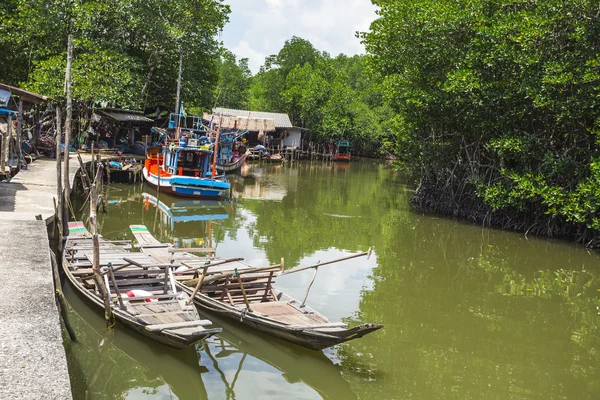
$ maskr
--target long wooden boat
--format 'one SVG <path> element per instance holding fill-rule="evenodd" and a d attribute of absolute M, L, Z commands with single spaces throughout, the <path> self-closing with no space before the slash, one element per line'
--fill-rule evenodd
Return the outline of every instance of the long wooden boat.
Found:
<path fill-rule="evenodd" d="M 244 135 L 249 132 L 235 129 L 234 129 L 232 130 L 222 130 L 218 132 L 212 131 L 208 133 L 214 141 L 218 140 L 218 146 L 216 146 L 217 157 L 216 162 L 216 169 L 220 172 L 233 172 L 239 170 L 245 162 L 248 156 L 246 153 L 246 146 L 240 142 Z"/>
<path fill-rule="evenodd" d="M 248 156 L 248 154 L 244 154 L 237 158 L 233 159 L 229 162 L 217 163 L 216 166 L 217 170 L 221 172 L 234 172 L 240 170 L 243 165 L 245 162 Z"/>
<path fill-rule="evenodd" d="M 344 323 L 331 321 L 320 313 L 273 287 L 276 277 L 283 272 L 283 264 L 262 268 L 256 268 L 246 263 L 241 259 L 223 259 L 195 256 L 188 253 L 187 256 L 197 259 L 184 261 L 179 264 L 189 268 L 186 272 L 178 269 L 177 285 L 193 297 L 193 301 L 202 309 L 214 312 L 256 330 L 314 350 L 319 350 L 361 337 L 376 330 L 381 329 L 384 325 L 367 323 L 350 328 Z M 169 251 L 168 246 L 155 239 L 143 225 L 131 225 L 131 229 L 143 252 L 150 256 L 164 261 Z M 200 271 L 202 276 L 192 280 L 189 274 L 198 274 Z M 177 264 L 178 260 L 173 258 L 172 263 Z"/>
<path fill-rule="evenodd" d="M 221 328 L 205 328 L 212 325 L 211 321 L 201 319 L 196 309 L 187 305 L 190 296 L 180 290 L 175 283 L 171 265 L 158 264 L 142 253 L 130 253 L 126 245 L 100 240 L 100 265 L 102 269 L 103 280 L 111 299 L 111 311 L 117 321 L 129 328 L 147 337 L 165 345 L 178 349 L 183 348 L 221 331 Z M 69 281 L 84 297 L 97 307 L 104 309 L 104 302 L 95 283 L 92 270 L 93 252 L 92 236 L 81 222 L 69 222 L 69 233 L 63 253 L 63 269 Z"/>

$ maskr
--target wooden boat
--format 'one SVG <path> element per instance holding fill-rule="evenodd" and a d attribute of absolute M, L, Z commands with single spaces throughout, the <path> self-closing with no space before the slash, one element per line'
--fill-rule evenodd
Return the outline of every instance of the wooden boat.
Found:
<path fill-rule="evenodd" d="M 349 149 L 349 141 L 345 140 L 340 140 L 337 144 L 336 150 L 333 156 L 334 161 L 343 162 L 349 162 L 351 157 L 351 155 Z"/>
<path fill-rule="evenodd" d="M 234 130 L 230 131 L 220 131 L 218 135 L 214 131 L 212 136 L 215 141 L 218 136 L 219 143 L 217 147 L 217 152 L 216 169 L 220 172 L 233 172 L 239 170 L 245 162 L 248 156 L 246 153 L 246 147 L 240 141 L 243 136 L 249 132 L 245 131 Z"/>
<path fill-rule="evenodd" d="M 214 312 L 262 332 L 314 350 L 319 350 L 360 337 L 384 327 L 379 324 L 364 324 L 351 328 L 341 322 L 333 322 L 313 309 L 305 305 L 306 298 L 301 302 L 275 289 L 273 285 L 277 276 L 299 271 L 299 269 L 284 272 L 282 264 L 261 268 L 257 268 L 243 262 L 242 258 L 224 259 L 200 257 L 187 253 L 186 255 L 197 259 L 179 262 L 190 269 L 178 272 L 177 283 L 181 289 L 192 296 L 193 300 L 200 308 Z M 170 248 L 156 240 L 143 225 L 131 225 L 131 229 L 143 252 L 154 259 L 165 261 Z M 190 279 L 191 274 L 201 273 L 201 277 L 194 279 Z M 171 259 L 172 264 L 177 264 L 179 260 Z M 207 249 L 206 253 L 210 254 L 215 249 Z M 358 255 L 346 257 L 353 258 Z"/>
<path fill-rule="evenodd" d="M 100 240 L 100 262 L 102 278 L 111 300 L 111 312 L 116 320 L 135 331 L 158 342 L 177 349 L 183 348 L 221 331 L 220 328 L 209 329 L 204 327 L 211 325 L 212 321 L 200 319 L 196 309 L 187 305 L 189 297 L 176 286 L 173 276 L 172 265 L 157 264 L 148 256 L 142 253 L 130 253 L 127 245 Z M 92 236 L 81 222 L 69 222 L 69 235 L 65 245 L 63 259 L 63 269 L 69 281 L 84 297 L 99 308 L 104 309 L 104 302 L 96 285 L 92 269 L 93 253 Z"/>
<path fill-rule="evenodd" d="M 72 310 L 71 321 L 76 332 L 87 332 L 84 339 L 86 348 L 80 350 L 90 354 L 95 364 L 86 364 L 83 368 L 87 368 L 85 375 L 90 377 L 83 388 L 104 398 L 126 398 L 128 392 L 137 388 L 155 389 L 165 383 L 178 399 L 189 398 L 192 392 L 197 399 L 209 399 L 203 380 L 202 375 L 210 371 L 202 364 L 196 346 L 190 346 L 182 350 L 178 350 L 165 346 L 158 346 L 153 341 L 145 339 L 128 329 L 118 331 L 114 334 L 107 332 L 104 317 L 96 313 L 89 312 L 85 298 L 69 284 L 63 288 Z M 104 372 L 105 377 L 113 371 L 130 371 L 137 368 L 144 372 L 120 383 L 124 385 L 105 385 L 106 381 L 101 378 Z M 84 393 L 73 392 L 75 398 L 84 398 Z"/>
<path fill-rule="evenodd" d="M 216 168 L 211 173 L 211 161 L 213 153 L 207 146 L 194 147 L 186 145 L 184 141 L 178 143 L 172 142 L 165 146 L 149 148 L 143 170 L 143 176 L 150 186 L 155 188 L 160 186 L 159 192 L 181 196 L 199 198 L 216 198 L 229 195 L 230 184 L 223 175 L 216 175 Z"/>

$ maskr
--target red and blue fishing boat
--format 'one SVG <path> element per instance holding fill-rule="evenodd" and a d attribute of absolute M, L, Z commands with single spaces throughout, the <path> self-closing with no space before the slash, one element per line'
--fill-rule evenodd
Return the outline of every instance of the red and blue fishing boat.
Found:
<path fill-rule="evenodd" d="M 349 141 L 347 140 L 338 140 L 336 150 L 333 156 L 334 161 L 345 162 L 350 162 L 350 159 L 351 155 L 349 149 Z"/>
<path fill-rule="evenodd" d="M 246 132 L 234 131 L 225 131 L 219 133 L 219 144 L 217 148 L 217 158 L 216 169 L 221 172 L 231 172 L 239 170 L 245 162 L 248 156 L 246 153 L 246 146 L 242 143 L 241 139 Z"/>
<path fill-rule="evenodd" d="M 216 158 L 209 144 L 196 141 L 193 146 L 187 146 L 187 137 L 183 137 L 179 140 L 167 140 L 166 145 L 151 147 L 148 151 L 143 171 L 143 176 L 150 186 L 157 188 L 159 192 L 172 194 L 178 196 L 198 198 L 214 198 L 225 197 L 229 195 L 230 185 L 224 174 L 218 174 L 216 168 Z"/>

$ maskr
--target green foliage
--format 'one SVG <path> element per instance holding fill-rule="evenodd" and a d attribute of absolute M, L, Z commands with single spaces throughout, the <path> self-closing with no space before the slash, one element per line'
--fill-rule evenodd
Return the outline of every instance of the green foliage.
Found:
<path fill-rule="evenodd" d="M 216 96 L 218 104 L 223 107 L 235 109 L 243 109 L 247 108 L 248 93 L 251 80 L 251 72 L 248 66 L 248 58 L 243 58 L 237 61 L 235 55 L 228 50 L 223 49 L 220 60 L 219 71 L 219 79 L 216 91 Z"/>
<path fill-rule="evenodd" d="M 598 137 L 600 74 L 597 41 L 600 25 L 597 15 L 597 1 L 551 0 L 542 2 L 509 0 L 482 0 L 466 2 L 423 0 L 409 1 L 377 1 L 379 18 L 371 24 L 371 31 L 360 35 L 368 50 L 370 66 L 384 74 L 383 93 L 403 121 L 395 126 L 397 153 L 401 162 L 421 184 L 415 204 L 437 210 L 470 217 L 473 210 L 491 209 L 514 220 L 546 218 L 574 224 L 572 230 L 578 234 L 577 224 L 596 229 L 600 204 L 596 200 L 600 185 L 595 175 L 595 164 L 600 152 Z M 522 213 L 513 219 L 515 210 Z"/>
<path fill-rule="evenodd" d="M 167 0 L 106 0 L 75 2 L 63 0 L 11 0 L 0 6 L 0 34 L 11 39 L 0 45 L 1 55 L 0 81 L 23 86 L 54 96 L 61 95 L 64 84 L 67 35 L 73 33 L 75 45 L 74 52 L 73 86 L 75 97 L 87 101 L 109 101 L 115 106 L 138 108 L 150 104 L 162 103 L 170 105 L 174 103 L 180 47 L 183 54 L 183 70 L 182 97 L 188 106 L 209 108 L 214 95 L 213 90 L 218 78 L 218 44 L 215 36 L 227 21 L 229 7 L 218 0 L 187 0 L 175 2 Z"/>

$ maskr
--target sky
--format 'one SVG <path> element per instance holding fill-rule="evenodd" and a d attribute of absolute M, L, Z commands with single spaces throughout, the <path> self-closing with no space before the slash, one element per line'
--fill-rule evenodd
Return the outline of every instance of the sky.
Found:
<path fill-rule="evenodd" d="M 248 58 L 250 68 L 253 73 L 257 72 L 267 56 L 278 53 L 288 39 L 297 36 L 310 41 L 317 50 L 326 51 L 335 57 L 340 53 L 351 55 L 364 53 L 364 47 L 355 36 L 355 32 L 368 30 L 370 23 L 376 18 L 375 7 L 370 0 L 224 0 L 231 8 L 230 21 L 225 27 L 221 37 L 225 47 L 231 51 L 239 58 Z"/>

